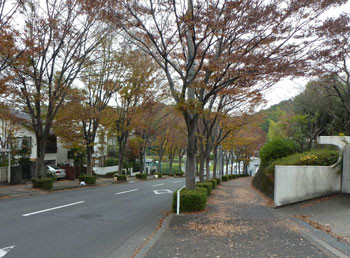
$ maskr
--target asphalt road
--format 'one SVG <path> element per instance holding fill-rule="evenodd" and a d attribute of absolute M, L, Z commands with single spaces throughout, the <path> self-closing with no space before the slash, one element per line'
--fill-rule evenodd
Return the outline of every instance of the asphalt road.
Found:
<path fill-rule="evenodd" d="M 173 178 L 153 180 L 101 187 L 64 191 L 41 196 L 3 200 L 0 200 L 0 258 L 27 258 L 82 257 L 87 258 L 106 257 L 110 258 L 117 257 L 130 257 L 136 249 L 140 247 L 146 238 L 152 234 L 157 227 L 158 222 L 171 207 L 172 192 L 184 185 L 184 179 Z"/>

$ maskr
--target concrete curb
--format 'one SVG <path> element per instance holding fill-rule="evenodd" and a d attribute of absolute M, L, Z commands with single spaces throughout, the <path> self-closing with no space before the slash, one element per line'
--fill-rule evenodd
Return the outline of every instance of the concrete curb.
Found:
<path fill-rule="evenodd" d="M 170 223 L 170 222 L 175 215 L 176 214 L 171 213 L 165 218 L 163 223 L 161 227 L 157 232 L 137 254 L 135 257 L 136 258 L 142 258 L 146 256 L 146 255 L 156 242 L 162 235 L 168 227 Z"/>
<path fill-rule="evenodd" d="M 340 242 L 336 239 L 330 235 L 320 230 L 313 227 L 307 223 L 301 220 L 297 219 L 293 219 L 293 221 L 300 225 L 300 231 L 303 236 L 310 241 L 323 250 L 332 255 L 335 257 L 345 258 L 349 257 L 350 251 L 350 246 L 349 246 L 344 243 Z"/>

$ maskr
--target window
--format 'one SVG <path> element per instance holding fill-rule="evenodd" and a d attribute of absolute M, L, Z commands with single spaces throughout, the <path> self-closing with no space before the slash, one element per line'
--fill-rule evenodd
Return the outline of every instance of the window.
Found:
<path fill-rule="evenodd" d="M 24 153 L 29 154 L 31 153 L 32 145 L 32 137 L 12 137 L 11 140 L 10 144 L 11 146 L 11 150 L 19 152 L 26 152 Z"/>

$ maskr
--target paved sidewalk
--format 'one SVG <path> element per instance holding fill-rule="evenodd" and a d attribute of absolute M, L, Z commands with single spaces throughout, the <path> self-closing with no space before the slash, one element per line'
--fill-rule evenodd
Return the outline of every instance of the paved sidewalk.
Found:
<path fill-rule="evenodd" d="M 256 190 L 251 187 L 251 178 L 241 178 L 225 182 L 215 190 L 209 200 L 207 210 L 201 213 L 189 214 L 182 214 L 172 218 L 164 232 L 149 250 L 145 257 L 153 258 L 162 257 L 257 257 L 332 257 L 332 255 L 303 237 L 297 224 L 286 218 L 276 215 L 275 209 L 269 205 L 269 201 L 264 199 Z"/>
<path fill-rule="evenodd" d="M 29 196 L 46 194 L 53 191 L 69 189 L 80 188 L 79 181 L 78 179 L 74 180 L 61 180 L 54 182 L 53 189 L 49 191 L 33 188 L 31 182 L 27 182 L 26 184 L 10 185 L 0 185 L 0 199 L 5 199 L 9 198 Z M 92 187 L 108 185 L 113 182 L 113 178 L 98 178 L 95 186 L 83 186 L 86 187 Z"/>

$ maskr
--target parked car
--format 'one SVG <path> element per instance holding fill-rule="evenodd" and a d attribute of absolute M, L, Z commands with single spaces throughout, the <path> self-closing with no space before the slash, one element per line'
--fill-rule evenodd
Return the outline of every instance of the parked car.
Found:
<path fill-rule="evenodd" d="M 62 178 L 66 177 L 65 169 L 59 168 L 56 166 L 51 165 L 47 165 L 47 173 L 49 173 L 57 178 Z"/>

